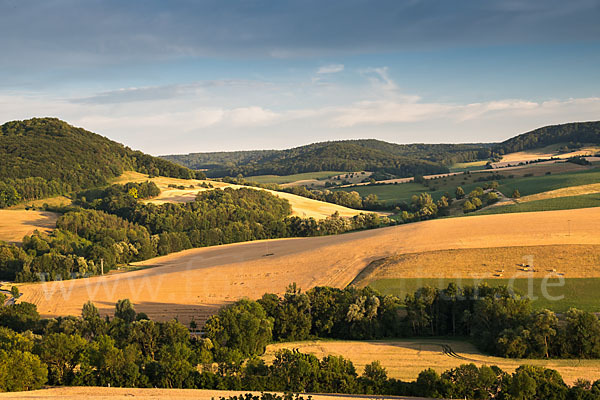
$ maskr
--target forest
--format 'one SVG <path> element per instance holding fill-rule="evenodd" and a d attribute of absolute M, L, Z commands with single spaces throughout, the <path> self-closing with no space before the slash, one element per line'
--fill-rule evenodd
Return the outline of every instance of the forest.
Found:
<path fill-rule="evenodd" d="M 600 144 L 600 121 L 594 122 L 579 122 L 548 126 L 537 129 L 514 137 L 494 146 L 492 150 L 494 154 L 499 155 L 542 147 L 559 143 L 570 143 L 574 145 L 587 143 Z"/>
<path fill-rule="evenodd" d="M 484 144 L 421 144 L 401 145 L 375 140 L 347 140 L 343 141 L 317 143 L 286 150 L 250 151 L 246 152 L 194 153 L 186 155 L 178 155 L 162 156 L 166 159 L 194 169 L 207 169 L 206 174 L 210 177 L 236 176 L 240 174 L 247 176 L 268 174 L 285 175 L 305 172 L 324 171 L 358 171 L 365 170 L 385 173 L 399 177 L 409 177 L 418 174 L 424 175 L 448 172 L 447 166 L 457 162 L 472 161 L 489 157 L 489 146 Z"/>
<path fill-rule="evenodd" d="M 334 215 L 323 220 L 292 216 L 289 202 L 265 191 L 247 188 L 203 191 L 198 194 L 195 201 L 187 203 L 145 204 L 142 200 L 156 195 L 159 190 L 153 182 L 109 186 L 103 189 L 91 189 L 77 193 L 74 205 L 57 211 L 65 212 L 57 220 L 57 228 L 50 234 L 36 232 L 24 238 L 22 248 L 9 244 L 0 243 L 0 279 L 28 282 L 79 278 L 99 274 L 101 262 L 106 273 L 118 266 L 192 248 L 263 239 L 316 236 L 327 235 L 394 224 L 393 220 L 373 214 L 360 214 L 350 218 L 344 218 Z"/>
<path fill-rule="evenodd" d="M 119 176 L 127 169 L 155 176 L 159 175 L 187 179 L 196 178 L 201 179 L 205 177 L 202 172 L 190 170 L 177 164 L 136 151 L 94 133 L 75 127 L 55 118 L 36 118 L 28 120 L 8 122 L 0 126 L 0 204 L 0 208 L 7 207 L 25 201 L 38 199 L 106 185 L 113 179 Z"/>
<path fill-rule="evenodd" d="M 195 388 L 259 391 L 372 394 L 475 399 L 600 399 L 600 382 L 578 381 L 572 386 L 567 386 L 555 370 L 524 365 L 511 374 L 493 366 L 461 365 L 440 374 L 432 370 L 422 370 L 415 382 L 405 382 L 388 377 L 385 368 L 376 360 L 366 365 L 361 375 L 345 357 L 331 355 L 320 359 L 312 355 L 284 349 L 277 352 L 271 365 L 266 364 L 260 357 L 270 342 L 321 337 L 349 337 L 361 339 L 399 335 L 418 326 L 411 314 L 417 309 L 428 309 L 432 303 L 410 305 L 408 315 L 401 318 L 396 311 L 402 302 L 398 298 L 380 295 L 370 289 L 316 287 L 304 293 L 291 284 L 284 297 L 266 293 L 259 301 L 241 300 L 222 309 L 206 323 L 202 335 L 190 335 L 189 329 L 176 321 L 156 322 L 137 312 L 128 299 L 116 302 L 113 318 L 102 318 L 97 308 L 90 301 L 84 305 L 80 316 L 41 319 L 34 305 L 25 303 L 0 306 L 0 390 L 9 391 L 37 389 L 46 384 L 59 386 L 66 385 L 126 387 Z M 501 288 L 468 287 L 460 294 L 451 287 L 437 293 L 425 287 L 408 297 L 421 298 L 425 292 L 446 302 L 432 307 L 451 307 L 458 302 L 463 309 L 455 309 L 457 315 L 471 309 L 470 336 L 476 338 L 485 322 L 499 318 L 503 321 L 517 319 L 527 308 L 523 300 Z M 580 338 L 598 337 L 595 331 L 599 323 L 595 315 L 573 311 L 556 335 L 568 335 L 568 341 L 578 342 Z M 428 330 L 430 323 L 450 331 L 454 325 L 450 319 L 453 314 L 445 312 L 445 322 L 433 312 L 429 322 L 421 318 L 425 335 L 442 333 Z M 580 323 L 583 319 L 591 321 L 595 327 Z M 544 336 L 549 329 L 541 329 L 538 334 Z M 578 313 L 587 317 L 574 317 Z"/>

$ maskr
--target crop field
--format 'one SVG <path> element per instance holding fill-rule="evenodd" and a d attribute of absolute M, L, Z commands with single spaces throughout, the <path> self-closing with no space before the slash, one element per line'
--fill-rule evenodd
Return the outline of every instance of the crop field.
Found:
<path fill-rule="evenodd" d="M 597 228 L 597 222 L 600 218 L 600 208 L 593 208 L 539 213 L 505 214 L 433 220 L 391 227 L 330 236 L 259 241 L 188 250 L 134 264 L 137 270 L 77 280 L 20 285 L 23 301 L 35 303 L 43 316 L 78 315 L 84 303 L 92 300 L 104 315 L 112 313 L 117 299 L 129 298 L 139 312 L 146 312 L 152 319 L 163 320 L 175 317 L 186 324 L 192 318 L 201 323 L 221 306 L 244 297 L 255 299 L 267 292 L 282 293 L 290 283 L 295 282 L 304 290 L 317 286 L 346 287 L 372 261 L 401 254 L 427 252 L 460 248 L 473 249 L 497 247 L 557 245 L 600 245 L 600 232 Z"/>
<path fill-rule="evenodd" d="M 32 200 L 21 203 L 8 208 L 12 210 L 24 210 L 27 208 L 41 208 L 45 205 L 54 206 L 54 207 L 67 206 L 72 204 L 72 200 L 70 198 L 63 196 L 57 196 L 53 197 L 43 199 Z"/>
<path fill-rule="evenodd" d="M 138 388 L 94 387 L 53 387 L 44 389 L 21 392 L 0 393 L 0 399 L 24 400 L 39 399 L 73 399 L 82 398 L 94 400 L 124 400 L 134 398 L 138 400 L 188 399 L 191 400 L 213 400 L 221 397 L 228 398 L 232 396 L 244 395 L 249 392 L 258 397 L 262 392 L 244 391 L 220 390 L 188 389 L 172 389 Z M 361 400 L 366 398 L 364 396 L 342 395 L 336 394 L 335 398 L 350 400 Z M 313 395 L 310 396 L 314 400 L 331 400 L 333 395 Z M 379 396 L 378 394 L 377 399 L 384 400 L 389 399 L 402 400 L 406 398 L 395 396 Z M 428 400 L 411 397 L 405 400 Z M 306 400 L 309 396 L 303 396 Z"/>
<path fill-rule="evenodd" d="M 415 253 L 406 253 L 378 260 L 363 271 L 353 283 L 363 287 L 373 280 L 388 278 L 460 278 L 465 279 L 522 278 L 543 278 L 549 275 L 570 278 L 579 278 L 600 277 L 600 244 L 559 244 L 557 245 L 523 246 L 473 248 L 458 248 Z M 523 264 L 534 267 L 525 270 Z"/>
<path fill-rule="evenodd" d="M 187 180 L 163 177 L 150 178 L 146 175 L 133 172 L 127 172 L 114 183 L 139 182 L 143 182 L 149 180 L 155 183 L 161 191 L 160 195 L 146 202 L 156 204 L 192 202 L 200 191 L 213 190 L 200 187 L 203 183 L 209 183 L 215 188 L 240 188 L 248 186 L 237 185 L 214 181 L 206 180 Z M 258 188 L 253 188 L 257 190 L 265 190 L 279 197 L 287 199 L 292 207 L 293 215 L 295 215 L 306 218 L 312 217 L 316 219 L 323 219 L 337 212 L 344 217 L 350 217 L 363 212 L 334 204 L 307 198 L 288 193 Z M 169 185 L 174 185 L 178 187 L 169 187 Z"/>
<path fill-rule="evenodd" d="M 511 196 L 514 189 L 518 189 L 522 196 L 526 196 L 573 186 L 591 185 L 600 183 L 600 169 L 580 166 L 572 163 L 552 163 L 540 165 L 536 164 L 510 169 L 503 169 L 450 176 L 429 180 L 426 185 L 412 182 L 395 184 L 355 186 L 334 189 L 332 190 L 357 191 L 362 197 L 372 194 L 376 194 L 381 201 L 394 203 L 409 202 L 412 196 L 425 192 L 429 193 L 436 200 L 448 192 L 452 197 L 457 186 L 461 186 L 467 193 L 479 186 L 483 186 L 487 182 L 477 182 L 477 179 L 490 174 L 499 174 L 506 177 L 498 180 L 500 185 L 498 189 L 507 196 Z M 534 176 L 524 176 L 532 173 Z"/>
<path fill-rule="evenodd" d="M 252 182 L 263 183 L 268 183 L 283 184 L 307 180 L 314 180 L 325 179 L 334 176 L 348 173 L 343 171 L 320 171 L 316 172 L 312 172 L 302 173 L 290 175 L 281 176 L 275 175 L 265 175 L 251 176 L 244 178 L 247 180 Z"/>
<path fill-rule="evenodd" d="M 558 143 L 536 149 L 517 152 L 507 154 L 502 157 L 501 162 L 508 162 L 527 161 L 553 157 L 567 158 L 580 155 L 584 156 L 589 155 L 593 155 L 600 152 L 600 147 L 596 145 L 585 145 L 580 149 L 566 153 L 559 153 L 558 150 L 560 147 L 565 145 L 565 143 Z"/>
<path fill-rule="evenodd" d="M 486 168 L 486 163 L 487 165 L 488 160 L 480 160 L 482 161 L 467 162 L 461 163 L 457 163 L 453 165 L 449 168 L 450 172 L 460 172 L 477 170 L 481 170 Z"/>
<path fill-rule="evenodd" d="M 505 213 L 517 213 L 541 211 L 564 210 L 582 208 L 596 207 L 600 206 L 600 193 L 594 193 L 585 195 L 549 198 L 541 200 L 529 201 L 523 203 L 499 205 L 487 208 L 477 212 L 473 215 L 485 215 Z"/>
<path fill-rule="evenodd" d="M 587 379 L 593 381 L 600 378 L 600 360 L 568 360 L 554 359 L 550 360 L 510 359 L 484 355 L 468 342 L 443 338 L 437 339 L 426 339 L 421 338 L 380 341 L 327 341 L 323 340 L 272 344 L 267 347 L 267 351 L 263 358 L 268 362 L 272 361 L 277 350 L 282 348 L 297 349 L 301 352 L 313 354 L 320 358 L 329 355 L 342 356 L 352 361 L 359 374 L 363 371 L 365 365 L 377 359 L 387 370 L 388 376 L 407 381 L 414 381 L 422 370 L 431 368 L 440 373 L 467 363 L 473 363 L 479 366 L 484 365 L 491 366 L 495 365 L 508 372 L 512 372 L 521 365 L 526 364 L 540 366 L 557 370 L 562 376 L 566 383 L 571 384 L 579 378 Z"/>
<path fill-rule="evenodd" d="M 583 195 L 600 193 L 600 183 L 594 183 L 590 184 L 577 186 L 572 186 L 554 190 L 544 192 L 519 198 L 517 202 L 522 203 L 533 201 L 557 198 L 564 197 L 569 197 Z"/>
<path fill-rule="evenodd" d="M 4 241 L 14 243 L 20 243 L 25 235 L 31 234 L 35 229 L 43 232 L 51 232 L 56 226 L 56 222 L 59 215 L 53 212 L 49 212 L 26 210 L 0 210 L 0 241 Z"/>

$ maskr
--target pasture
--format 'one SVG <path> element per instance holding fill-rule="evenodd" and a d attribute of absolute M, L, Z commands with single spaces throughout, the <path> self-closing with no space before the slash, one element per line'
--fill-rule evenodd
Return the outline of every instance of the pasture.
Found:
<path fill-rule="evenodd" d="M 75 280 L 21 285 L 22 301 L 35 303 L 43 316 L 78 315 L 84 303 L 91 299 L 104 315 L 113 313 L 115 301 L 128 297 L 134 304 L 138 312 L 146 312 L 152 319 L 167 320 L 176 317 L 185 324 L 193 318 L 201 323 L 223 305 L 244 297 L 257 299 L 267 292 L 283 294 L 288 284 L 294 282 L 304 290 L 317 286 L 346 287 L 372 261 L 401 254 L 467 248 L 557 245 L 569 244 L 588 245 L 600 245 L 600 232 L 597 228 L 597 222 L 600 218 L 600 208 L 535 213 L 495 215 L 433 220 L 385 228 L 348 233 L 343 235 L 258 241 L 187 250 L 140 262 L 133 266 L 139 270 Z"/>
<path fill-rule="evenodd" d="M 377 341 L 329 341 L 323 340 L 272 344 L 267 347 L 267 351 L 263 357 L 266 362 L 272 362 L 276 351 L 283 348 L 296 349 L 303 353 L 309 353 L 321 358 L 328 355 L 342 356 L 352 361 L 359 374 L 364 370 L 364 366 L 376 360 L 380 361 L 387 371 L 389 377 L 409 381 L 415 381 L 420 371 L 431 368 L 440 373 L 467 363 L 473 363 L 479 366 L 484 365 L 491 366 L 495 365 L 508 372 L 512 372 L 521 365 L 526 364 L 540 366 L 557 370 L 562 376 L 566 383 L 573 384 L 575 380 L 581 378 L 593 381 L 600 379 L 600 360 L 569 360 L 553 359 L 549 360 L 517 359 L 509 359 L 484 355 L 468 342 L 443 338 L 420 338 Z M 452 354 L 446 349 L 451 349 Z"/>
<path fill-rule="evenodd" d="M 469 171 L 482 170 L 486 168 L 486 163 L 487 165 L 488 160 L 483 160 L 479 161 L 467 162 L 460 163 L 456 163 L 454 164 L 449 168 L 450 172 L 462 172 Z"/>
<path fill-rule="evenodd" d="M 369 286 L 383 294 L 394 295 L 404 298 L 408 293 L 414 293 L 417 289 L 426 286 L 442 289 L 453 283 L 461 287 L 482 283 L 486 283 L 490 286 L 507 286 L 519 294 L 528 297 L 532 300 L 532 308 L 536 310 L 548 309 L 558 313 L 564 313 L 571 308 L 575 308 L 591 312 L 600 312 L 600 302 L 598 302 L 597 294 L 600 290 L 600 278 L 567 278 L 561 281 L 555 276 L 545 280 L 541 278 L 492 279 L 484 278 L 416 278 L 382 279 L 372 281 Z"/>
<path fill-rule="evenodd" d="M 370 194 L 376 194 L 381 201 L 388 203 L 410 202 L 412 196 L 425 192 L 429 193 L 436 201 L 447 192 L 453 197 L 457 186 L 461 186 L 467 194 L 478 186 L 483 187 L 486 182 L 477 180 L 497 173 L 504 177 L 497 180 L 500 185 L 498 189 L 507 196 L 511 196 L 514 190 L 518 189 L 522 196 L 527 196 L 574 186 L 591 185 L 600 183 L 600 168 L 583 167 L 574 163 L 562 163 L 536 164 L 520 167 L 508 168 L 448 176 L 427 180 L 426 184 L 411 182 L 406 183 L 352 186 L 332 189 L 334 190 L 355 191 L 364 197 Z"/>
<path fill-rule="evenodd" d="M 472 215 L 485 215 L 505 213 L 518 213 L 542 211 L 562 210 L 583 208 L 596 207 L 600 206 L 600 193 L 585 194 L 585 195 L 550 198 L 539 200 L 500 205 L 500 204 L 476 212 Z"/>
<path fill-rule="evenodd" d="M 56 222 L 59 215 L 52 212 L 25 210 L 10 210 L 4 209 L 0 211 L 0 241 L 4 241 L 12 243 L 20 243 L 25 235 L 31 234 L 34 230 L 38 230 L 42 232 L 51 232 L 56 226 Z"/>

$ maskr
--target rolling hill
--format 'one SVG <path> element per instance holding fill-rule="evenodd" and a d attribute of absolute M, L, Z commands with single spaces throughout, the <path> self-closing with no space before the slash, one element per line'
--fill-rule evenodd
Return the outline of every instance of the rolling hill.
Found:
<path fill-rule="evenodd" d="M 500 143 L 444 144 L 398 144 L 372 139 L 333 141 L 316 143 L 285 150 L 264 150 L 204 153 L 191 153 L 183 155 L 166 155 L 161 157 L 195 170 L 205 170 L 208 176 L 217 177 L 242 175 L 247 176 L 272 174 L 283 175 L 321 171 L 357 171 L 366 170 L 385 173 L 401 177 L 408 177 L 417 174 L 431 174 L 447 172 L 449 166 L 460 162 L 485 160 L 492 156 L 498 157 L 508 153 L 538 148 L 554 144 L 562 144 L 565 151 L 575 149 L 580 143 L 600 143 L 600 122 L 576 122 L 543 127 L 514 137 Z"/>
<path fill-rule="evenodd" d="M 547 126 L 536 129 L 516 136 L 494 146 L 493 152 L 500 155 L 543 147 L 554 144 L 564 143 L 566 152 L 570 146 L 578 148 L 577 144 L 588 143 L 600 144 L 600 121 L 594 122 L 578 122 Z"/>
<path fill-rule="evenodd" d="M 0 208 L 13 205 L 23 200 L 32 200 L 67 193 L 71 191 L 105 185 L 111 180 L 121 175 L 124 170 L 133 170 L 144 173 L 181 178 L 204 177 L 202 173 L 193 171 L 179 165 L 131 149 L 121 144 L 81 128 L 74 127 L 56 118 L 36 118 L 28 120 L 7 122 L 0 127 L 0 202 Z"/>
<path fill-rule="evenodd" d="M 185 155 L 168 155 L 162 157 L 190 168 L 206 170 L 206 174 L 213 177 L 232 176 L 239 174 L 246 176 L 270 174 L 281 175 L 320 171 L 358 171 L 362 170 L 377 171 L 403 177 L 418 174 L 430 174 L 448 172 L 447 166 L 456 162 L 477 160 L 489 156 L 488 144 L 420 144 L 400 145 L 372 139 L 366 140 L 352 140 L 317 143 L 285 150 L 271 150 L 207 153 L 193 153 Z"/>

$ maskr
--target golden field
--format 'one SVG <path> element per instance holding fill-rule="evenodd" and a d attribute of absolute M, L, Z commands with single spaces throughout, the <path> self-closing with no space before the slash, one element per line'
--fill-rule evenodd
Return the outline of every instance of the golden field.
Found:
<path fill-rule="evenodd" d="M 130 388 L 90 387 L 55 387 L 46 389 L 25 392 L 9 393 L 0 393 L 0 399 L 26 400 L 37 399 L 73 399 L 110 400 L 114 399 L 121 400 L 127 399 L 146 400 L 180 399 L 207 400 L 218 400 L 221 396 L 227 398 L 231 396 L 249 393 L 260 396 L 260 392 L 242 391 L 209 390 L 193 389 L 152 389 Z M 341 399 L 354 400 L 369 398 L 364 396 L 340 395 L 337 394 L 333 395 L 311 395 L 313 400 L 328 400 L 337 398 Z M 377 399 L 412 400 L 427 400 L 422 398 L 390 396 L 377 396 Z M 303 395 L 304 399 L 308 399 L 308 395 Z"/>
<path fill-rule="evenodd" d="M 332 236 L 268 240 L 193 249 L 137 263 L 138 270 L 70 281 L 20 285 L 23 301 L 35 303 L 43 316 L 78 315 L 83 304 L 89 300 L 93 301 L 104 314 L 112 313 L 116 301 L 128 297 L 139 311 L 147 313 L 153 319 L 165 320 L 177 317 L 183 322 L 193 319 L 201 322 L 222 305 L 244 297 L 255 299 L 267 292 L 283 293 L 289 283 L 295 282 L 303 289 L 320 286 L 346 287 L 372 261 L 396 255 L 456 249 L 502 248 L 519 246 L 600 245 L 600 231 L 596 228 L 600 217 L 600 208 L 476 216 L 435 220 Z"/>
<path fill-rule="evenodd" d="M 38 230 L 42 232 L 49 232 L 54 229 L 59 215 L 52 212 L 25 210 L 10 210 L 4 209 L 0 211 L 0 241 L 4 241 L 12 243 L 20 243 L 25 235 L 31 234 L 34 230 Z"/>
<path fill-rule="evenodd" d="M 542 278 L 549 276 L 562 276 L 566 278 L 581 278 L 600 277 L 600 245 L 587 245 L 570 244 L 562 245 L 520 246 L 454 249 L 402 254 L 375 261 L 362 271 L 353 283 L 358 286 L 366 286 L 371 282 L 381 279 L 406 278 L 464 278 L 477 279 Z M 531 265 L 535 268 L 524 268 L 523 264 Z"/>
<path fill-rule="evenodd" d="M 593 381 L 600 379 L 600 360 L 553 360 L 511 359 L 489 356 L 482 354 L 470 343 L 452 340 L 419 338 L 415 339 L 390 340 L 382 341 L 327 341 L 323 340 L 272 344 L 268 346 L 264 358 L 266 362 L 272 362 L 276 351 L 283 348 L 296 349 L 303 353 L 309 353 L 321 358 L 328 355 L 342 356 L 352 361 L 360 375 L 363 371 L 365 365 L 377 360 L 386 368 L 389 377 L 407 381 L 415 381 L 420 372 L 430 367 L 440 373 L 463 364 L 473 363 L 479 366 L 484 365 L 491 366 L 495 365 L 507 372 L 512 372 L 521 365 L 528 364 L 557 370 L 561 375 L 567 384 L 572 384 L 579 378 L 587 379 Z M 443 345 L 448 345 L 459 357 L 447 354 L 443 349 Z"/>
<path fill-rule="evenodd" d="M 113 183 L 119 183 L 152 181 L 158 186 L 161 191 L 160 195 L 146 202 L 160 204 L 171 202 L 176 203 L 188 202 L 193 201 L 198 193 L 210 189 L 199 187 L 202 183 L 210 183 L 215 188 L 219 188 L 223 189 L 229 187 L 237 189 L 248 186 L 235 185 L 227 183 L 209 180 L 190 180 L 162 177 L 149 178 L 148 176 L 140 173 L 127 171 Z M 306 198 L 292 194 L 264 189 L 250 187 L 257 190 L 265 190 L 281 198 L 287 199 L 292 207 L 292 214 L 306 218 L 312 217 L 316 219 L 323 219 L 337 212 L 343 217 L 351 217 L 360 213 L 361 211 L 352 209 L 334 204 Z M 185 186 L 185 189 L 181 189 L 169 187 L 169 185 Z M 195 186 L 190 189 L 190 185 Z"/>

